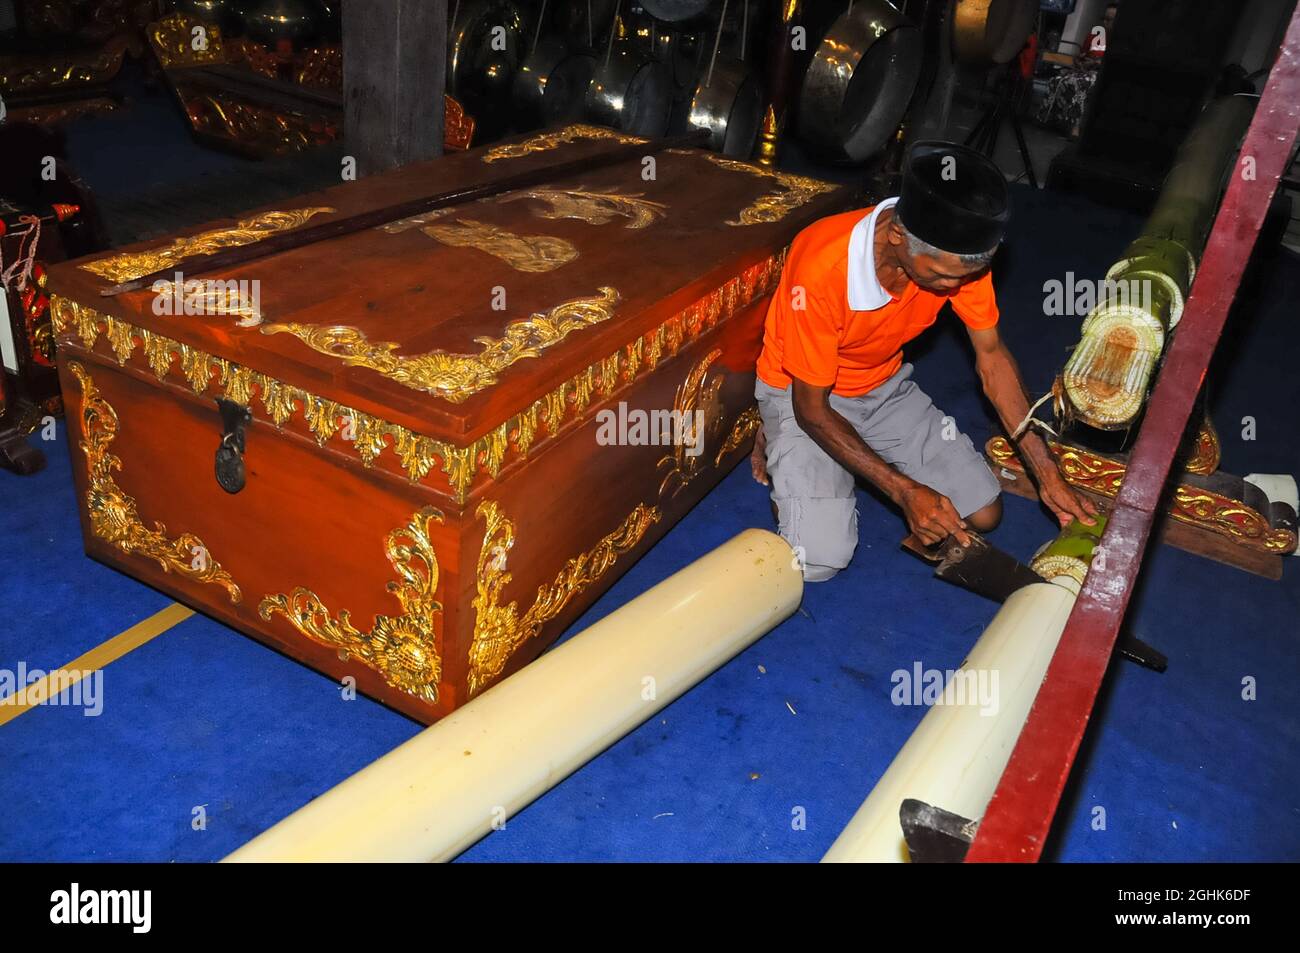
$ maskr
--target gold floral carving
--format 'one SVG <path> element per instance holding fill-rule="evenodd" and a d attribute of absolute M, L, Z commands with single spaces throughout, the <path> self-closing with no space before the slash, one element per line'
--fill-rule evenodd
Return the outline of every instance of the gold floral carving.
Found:
<path fill-rule="evenodd" d="M 1293 531 L 1273 527 L 1264 515 L 1241 501 L 1196 486 L 1177 484 L 1166 512 L 1174 519 L 1214 533 L 1251 548 L 1274 554 L 1290 553 L 1296 549 L 1297 537 Z M 1062 474 L 1070 484 L 1110 498 L 1118 495 L 1126 470 L 1125 464 L 1082 449 L 1048 441 L 1048 445 L 1058 462 Z M 1023 474 L 1023 466 L 1007 439 L 999 436 L 991 439 L 986 446 L 988 457 L 997 465 Z"/>
<path fill-rule="evenodd" d="M 464 446 L 425 436 L 250 370 L 247 383 L 278 428 L 297 416 L 322 447 L 340 430 L 340 420 L 351 420 L 357 433 L 383 434 L 409 480 L 419 482 L 441 467 L 456 503 L 463 503 L 480 471 L 495 478 L 509 455 L 523 460 L 543 436 L 555 437 L 568 422 L 582 417 L 594 397 L 605 399 L 655 368 L 659 361 L 772 290 L 780 278 L 783 256 L 777 255 L 756 263 L 649 331 L 565 381 L 481 437 Z M 119 346 L 130 342 L 130 352 L 114 351 L 122 364 L 139 348 L 146 365 L 161 382 L 174 372 L 180 374 L 194 393 L 204 397 L 214 381 L 226 380 L 225 360 L 103 314 L 65 297 L 51 296 L 50 314 L 60 339 L 76 341 L 88 352 L 111 327 Z M 365 467 L 373 467 L 385 443 L 381 440 L 351 445 Z"/>
<path fill-rule="evenodd" d="M 482 161 L 489 163 L 511 158 L 519 158 L 533 153 L 555 149 L 561 145 L 573 142 L 580 139 L 601 139 L 612 140 L 622 143 L 646 143 L 646 139 L 618 132 L 612 129 L 584 124 L 573 124 L 561 129 L 538 134 L 520 143 L 500 145 L 487 150 L 482 157 Z"/>
<path fill-rule="evenodd" d="M 172 572 L 198 582 L 215 584 L 225 588 L 232 603 L 239 603 L 243 595 L 232 578 L 211 555 L 199 537 L 188 532 L 169 539 L 165 525 L 157 521 L 151 530 L 141 521 L 135 499 L 124 492 L 115 482 L 113 472 L 121 469 L 121 460 L 108 450 L 120 429 L 116 411 L 100 395 L 91 376 L 79 362 L 69 361 L 68 370 L 79 383 L 82 394 L 82 438 L 78 444 L 85 455 L 87 470 L 87 512 L 92 532 L 123 553 L 144 556 L 155 561 L 164 572 Z"/>
<path fill-rule="evenodd" d="M 558 616 L 572 599 L 602 576 L 619 558 L 637 545 L 650 527 L 662 518 L 659 507 L 638 504 L 617 529 L 599 541 L 591 550 L 568 560 L 552 582 L 539 587 L 532 606 L 521 615 L 515 602 L 501 605 L 501 592 L 512 578 L 506 567 L 508 554 L 515 541 L 514 524 L 501 514 L 495 501 L 483 501 L 475 512 L 485 523 L 484 537 L 477 564 L 477 594 L 472 603 L 476 616 L 469 656 L 469 695 L 475 696 L 499 677 L 512 654 L 524 643 L 538 634 L 545 623 Z"/>
<path fill-rule="evenodd" d="M 304 50 L 295 62 L 294 71 L 295 80 L 302 85 L 330 89 L 341 89 L 343 72 L 342 51 L 340 46 L 325 46 Z"/>
<path fill-rule="evenodd" d="M 1221 452 L 1219 437 L 1211 419 L 1207 416 L 1203 420 L 1196 434 L 1191 454 L 1184 465 L 1185 471 L 1203 475 L 1211 474 L 1217 470 L 1220 462 Z"/>
<path fill-rule="evenodd" d="M 341 118 L 335 115 L 307 110 L 299 111 L 285 107 L 277 108 L 226 93 L 214 91 L 186 83 L 176 83 L 176 90 L 193 129 L 198 133 L 232 141 L 246 151 L 258 156 L 279 155 L 300 151 L 335 141 L 341 133 Z"/>
<path fill-rule="evenodd" d="M 545 219 L 578 219 L 594 225 L 606 224 L 618 218 L 627 218 L 625 227 L 631 229 L 644 228 L 663 217 L 667 208 L 666 204 L 646 199 L 641 194 L 625 195 L 615 190 L 600 192 L 578 188 L 568 189 L 542 187 L 507 193 L 497 201 L 503 203 L 526 199 L 531 199 L 544 203 L 547 208 L 536 210 L 535 214 Z"/>
<path fill-rule="evenodd" d="M 526 318 L 512 322 L 500 338 L 479 337 L 475 341 L 483 347 L 477 354 L 462 354 L 434 351 L 416 355 L 397 355 L 398 344 L 391 342 L 370 342 L 362 331 L 348 326 L 314 326 L 295 324 L 268 324 L 261 326 L 264 334 L 291 333 L 317 352 L 340 358 L 346 366 L 366 367 L 397 383 L 459 403 L 497 382 L 499 374 L 520 360 L 535 357 L 566 338 L 571 332 L 612 319 L 620 296 L 613 287 L 601 287 L 597 296 L 572 299 Z"/>
<path fill-rule="evenodd" d="M 475 119 L 467 113 L 459 101 L 449 95 L 444 95 L 444 146 L 446 150 L 463 151 L 471 147 L 476 125 Z"/>
<path fill-rule="evenodd" d="M 228 61 L 233 64 L 238 64 L 257 74 L 270 79 L 279 79 L 282 66 L 289 66 L 288 62 L 283 61 L 277 52 L 251 38 L 244 36 L 229 39 L 226 45 L 229 51 Z"/>
<path fill-rule="evenodd" d="M 336 211 L 328 207 L 309 207 L 282 211 L 267 212 L 239 221 L 236 226 L 211 230 L 174 239 L 170 244 L 154 249 L 120 254 L 92 261 L 79 267 L 98 276 L 114 282 L 123 282 L 167 268 L 189 257 L 208 254 L 224 249 L 255 243 L 273 234 L 297 228 L 316 215 Z"/>
<path fill-rule="evenodd" d="M 173 14 L 149 25 L 146 32 L 151 46 L 161 66 L 166 69 L 226 63 L 228 59 L 219 27 L 213 24 L 204 24 L 194 18 L 178 13 Z M 195 34 L 195 28 L 201 28 L 202 34 Z"/>
<path fill-rule="evenodd" d="M 424 225 L 420 231 L 446 245 L 475 248 L 504 261 L 517 271 L 532 273 L 548 272 L 576 259 L 580 252 L 571 242 L 558 237 L 542 235 L 519 235 L 499 226 L 462 219 L 453 222 Z"/>
<path fill-rule="evenodd" d="M 291 593 L 264 596 L 259 606 L 259 615 L 268 622 L 278 612 L 304 636 L 337 650 L 341 660 L 354 658 L 379 673 L 389 685 L 430 703 L 437 703 L 441 664 L 434 626 L 443 606 L 436 599 L 440 570 L 431 539 L 431 523 L 444 521 L 442 513 L 430 506 L 416 513 L 407 525 L 391 532 L 384 541 L 385 554 L 400 578 L 387 584 L 387 590 L 399 601 L 402 611 L 398 616 L 376 615 L 369 631 L 363 633 L 353 625 L 346 609 L 334 616 L 315 592 L 300 586 Z"/>
<path fill-rule="evenodd" d="M 105 83 L 117 74 L 122 64 L 126 48 L 123 44 L 114 44 L 89 54 L 80 52 L 45 55 L 32 55 L 8 58 L 0 65 L 0 92 L 7 96 L 25 92 L 41 92 L 69 87 L 89 86 Z"/>
<path fill-rule="evenodd" d="M 730 226 L 745 226 L 779 221 L 792 211 L 818 195 L 833 191 L 839 187 L 835 184 L 808 177 L 780 171 L 764 166 L 729 158 L 713 153 L 698 153 L 728 171 L 742 172 L 770 179 L 776 183 L 778 190 L 762 196 L 740 212 L 738 219 L 727 221 Z"/>
<path fill-rule="evenodd" d="M 671 496 L 675 496 L 699 475 L 702 470 L 701 462 L 705 443 L 713 442 L 721 428 L 721 407 L 719 396 L 724 377 L 719 375 L 706 383 L 707 374 L 710 367 L 723 352 L 719 349 L 714 349 L 692 367 L 682 384 L 677 388 L 671 417 L 679 433 L 668 435 L 674 449 L 658 461 L 657 468 L 669 468 L 658 491 L 661 498 L 672 487 Z"/>
<path fill-rule="evenodd" d="M 715 457 L 715 465 L 720 465 L 725 457 L 740 447 L 754 435 L 762 425 L 761 417 L 757 406 L 748 408 L 739 415 Z"/>
<path fill-rule="evenodd" d="M 240 318 L 238 326 L 256 326 L 262 319 L 256 295 L 245 294 L 245 286 L 237 281 L 218 281 L 184 282 L 178 294 L 174 281 L 159 280 L 150 289 L 163 298 L 177 298 L 179 310 L 173 313 L 186 314 L 222 315 Z"/>

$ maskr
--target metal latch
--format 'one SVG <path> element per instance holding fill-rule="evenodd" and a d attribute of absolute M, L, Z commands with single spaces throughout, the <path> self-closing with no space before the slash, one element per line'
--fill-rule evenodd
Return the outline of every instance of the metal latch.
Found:
<path fill-rule="evenodd" d="M 215 477 L 222 489 L 231 494 L 239 493 L 245 487 L 246 477 L 243 456 L 245 449 L 245 429 L 252 419 L 251 414 L 247 407 L 224 398 L 218 398 L 216 402 L 222 418 L 223 436 L 215 456 Z"/>

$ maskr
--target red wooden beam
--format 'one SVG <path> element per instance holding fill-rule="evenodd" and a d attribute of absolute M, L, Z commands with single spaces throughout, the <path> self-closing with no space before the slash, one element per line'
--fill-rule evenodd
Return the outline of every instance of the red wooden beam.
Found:
<path fill-rule="evenodd" d="M 1141 563 L 1173 461 L 1245 267 L 1280 178 L 1289 163 L 1300 123 L 1300 10 L 1296 8 L 1243 145 L 1237 166 L 1211 231 L 1186 308 L 1163 365 L 1101 544 L 1107 558 L 1089 572 L 1025 725 L 966 858 L 968 862 L 1036 861 L 1042 852 L 1058 804 L 1096 700 Z M 1253 178 L 1244 176 L 1246 158 L 1253 159 Z"/>

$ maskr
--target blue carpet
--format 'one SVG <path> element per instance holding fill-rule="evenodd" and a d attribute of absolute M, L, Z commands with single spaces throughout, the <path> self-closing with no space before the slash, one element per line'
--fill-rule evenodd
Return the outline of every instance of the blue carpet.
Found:
<path fill-rule="evenodd" d="M 925 712 L 890 704 L 891 672 L 912 667 L 955 668 L 997 607 L 931 578 L 927 567 L 898 550 L 902 520 L 862 493 L 861 545 L 852 566 L 832 583 L 808 587 L 802 608 L 791 619 L 465 853 L 464 860 L 816 860 L 825 851 Z M 335 682 L 197 615 L 106 668 L 103 714 L 89 718 L 73 707 L 39 707 L 0 727 L 0 860 L 215 860 L 419 730 L 415 724 L 366 699 L 343 700 Z M 1129 616 L 1134 631 L 1169 655 L 1169 672 L 1161 676 L 1122 662 L 1113 666 L 1046 854 L 1055 861 L 1300 860 L 1297 682 L 1300 678 L 1300 560 L 1275 584 L 1169 548 L 1153 551 Z M 61 439 L 45 446 L 51 465 L 34 478 L 0 473 L 0 669 L 62 664 L 168 604 L 165 597 L 82 556 L 67 448 Z M 1078 319 L 1043 315 L 1043 281 L 1101 274 L 1134 233 L 1138 219 L 1076 199 L 1016 188 L 1013 234 L 995 269 L 1005 332 L 1034 394 L 1044 391 L 1077 334 Z M 1264 266 L 1231 326 L 1233 362 L 1212 379 L 1228 471 L 1297 471 L 1299 382 L 1275 356 L 1300 354 L 1300 329 L 1290 312 L 1300 287 L 1300 262 L 1286 254 Z M 742 465 L 621 579 L 570 631 L 585 627 L 748 526 L 770 526 L 766 497 Z M 909 350 L 917 381 L 980 443 L 993 431 L 992 413 L 979 395 L 967 343 L 950 317 Z M 1053 531 L 1039 505 L 1012 497 L 997 543 L 1024 558 Z M 126 161 L 99 155 L 96 174 L 106 179 Z M 177 143 L 172 150 L 215 168 L 221 161 Z M 1237 420 L 1255 417 L 1257 440 L 1241 440 Z M 1256 678 L 1259 700 L 1242 700 L 1242 679 Z"/>

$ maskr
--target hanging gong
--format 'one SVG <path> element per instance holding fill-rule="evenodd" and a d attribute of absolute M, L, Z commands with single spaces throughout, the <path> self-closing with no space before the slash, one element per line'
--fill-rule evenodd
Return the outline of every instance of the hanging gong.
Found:
<path fill-rule="evenodd" d="M 710 0 L 639 0 L 639 5 L 653 17 L 666 22 L 680 22 L 702 16 L 708 9 L 710 5 Z"/>
<path fill-rule="evenodd" d="M 746 159 L 751 155 L 760 128 L 763 105 L 762 86 L 753 72 L 744 62 L 735 57 L 719 56 L 709 77 L 707 58 L 705 70 L 690 102 L 689 122 L 692 127 L 709 131 L 708 148 L 732 157 Z"/>
<path fill-rule="evenodd" d="M 1034 26 L 1038 5 L 1037 0 L 957 0 L 953 20 L 953 53 L 960 63 L 975 66 L 1006 63 L 1016 56 L 1023 47 Z"/>
<path fill-rule="evenodd" d="M 904 114 L 919 79 L 922 56 L 921 32 L 886 0 L 860 0 L 834 22 L 822 40 L 804 77 L 799 104 L 799 134 L 832 161 L 861 163 L 879 153 L 891 139 Z"/>
<path fill-rule="evenodd" d="M 654 58 L 630 38 L 615 42 L 610 55 L 603 55 L 598 59 L 595 73 L 586 92 L 586 113 L 593 121 L 635 135 L 653 138 L 663 136 L 667 128 L 672 101 L 673 86 L 671 66 Z"/>
<path fill-rule="evenodd" d="M 509 0 L 470 0 L 461 3 L 450 32 L 447 71 L 447 92 L 458 99 L 480 124 L 506 115 L 509 111 L 509 100 L 513 82 L 521 61 L 524 47 L 523 20 L 518 8 Z"/>
<path fill-rule="evenodd" d="M 585 95 L 595 70 L 596 58 L 588 52 L 572 52 L 559 34 L 542 37 L 521 66 L 514 80 L 514 102 L 531 122 L 543 126 L 581 118 L 585 107 Z"/>

